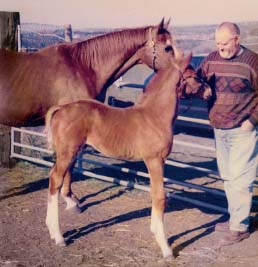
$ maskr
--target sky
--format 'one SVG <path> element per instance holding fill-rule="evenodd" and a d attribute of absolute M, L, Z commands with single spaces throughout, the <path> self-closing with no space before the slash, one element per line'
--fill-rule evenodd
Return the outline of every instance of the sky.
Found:
<path fill-rule="evenodd" d="M 73 28 L 84 28 L 82 27 L 93 28 L 104 27 L 111 28 L 134 27 L 157 24 L 164 17 L 167 19 L 171 18 L 171 25 L 179 26 L 204 24 L 218 24 L 224 21 L 242 22 L 243 21 L 258 21 L 258 0 L 164 0 L 0 0 L 0 11 L 20 11 L 21 24 L 29 22 L 59 25 L 71 24 Z"/>

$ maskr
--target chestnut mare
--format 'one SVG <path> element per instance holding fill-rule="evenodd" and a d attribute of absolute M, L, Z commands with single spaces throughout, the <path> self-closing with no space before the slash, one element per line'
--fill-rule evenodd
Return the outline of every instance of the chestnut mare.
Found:
<path fill-rule="evenodd" d="M 110 33 L 81 42 L 72 44 L 61 44 L 45 48 L 37 52 L 29 53 L 19 53 L 0 49 L 0 124 L 12 126 L 35 126 L 44 124 L 44 117 L 48 109 L 54 105 L 61 105 L 79 100 L 90 99 L 97 99 L 104 102 L 106 91 L 111 84 L 124 73 L 135 64 L 142 63 L 142 56 L 149 66 L 155 69 L 161 64 L 164 59 L 173 56 L 172 42 L 168 27 L 169 21 L 165 23 L 163 18 L 159 25 L 132 29 L 126 29 Z M 137 51 L 143 47 L 146 47 L 145 54 L 137 54 Z"/>
<path fill-rule="evenodd" d="M 185 57 L 181 56 L 176 57 L 164 68 L 159 69 L 152 79 L 141 99 L 134 106 L 122 109 L 111 107 L 94 100 L 85 100 L 51 108 L 46 115 L 46 131 L 48 135 L 48 141 L 56 152 L 56 162 L 50 173 L 48 202 L 46 222 L 52 239 L 59 245 L 65 245 L 65 241 L 60 231 L 58 212 L 58 197 L 60 191 L 67 204 L 67 209 L 78 209 L 78 202 L 71 190 L 71 167 L 76 158 L 76 154 L 85 143 L 92 146 L 105 155 L 128 160 L 143 160 L 147 167 L 150 177 L 152 203 L 151 228 L 162 251 L 164 257 L 170 256 L 172 252 L 165 236 L 163 224 L 163 216 L 165 205 L 165 197 L 163 185 L 163 174 L 164 162 L 171 151 L 173 140 L 173 125 L 177 115 L 177 109 L 179 96 L 177 91 L 181 88 L 186 96 L 204 92 L 208 87 L 199 80 L 195 71 L 189 67 L 191 56 Z"/>

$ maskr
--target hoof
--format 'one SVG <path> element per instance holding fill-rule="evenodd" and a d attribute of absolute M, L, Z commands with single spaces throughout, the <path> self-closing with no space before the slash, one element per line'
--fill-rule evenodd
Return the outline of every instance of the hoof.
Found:
<path fill-rule="evenodd" d="M 57 241 L 56 240 L 56 245 L 61 247 L 65 247 L 67 245 L 64 239 L 61 240 Z"/>
<path fill-rule="evenodd" d="M 49 225 L 48 227 L 48 223 L 47 226 L 49 231 L 50 237 L 52 240 L 55 240 L 55 236 L 54 232 L 51 231 Z"/>
<path fill-rule="evenodd" d="M 67 209 L 67 211 L 77 214 L 80 214 L 82 211 L 80 207 L 76 205 L 77 206 L 75 206 L 71 208 Z"/>
<path fill-rule="evenodd" d="M 173 257 L 172 250 L 169 248 L 167 249 L 164 251 L 163 251 L 162 255 L 163 253 L 163 258 L 165 259 L 169 259 L 167 260 L 172 259 L 173 259 Z"/>
<path fill-rule="evenodd" d="M 174 255 L 173 257 L 172 253 L 164 255 L 163 254 L 163 259 L 166 260 L 170 260 L 174 259 Z"/>
<path fill-rule="evenodd" d="M 163 256 L 163 258 L 158 261 L 162 263 L 169 262 L 170 262 L 175 259 L 173 255 L 168 255 L 170 256 Z"/>

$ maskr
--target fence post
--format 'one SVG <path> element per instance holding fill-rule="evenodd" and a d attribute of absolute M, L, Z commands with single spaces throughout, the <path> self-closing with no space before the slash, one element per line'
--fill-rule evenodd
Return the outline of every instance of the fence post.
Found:
<path fill-rule="evenodd" d="M 71 24 L 66 24 L 68 25 L 65 25 L 64 33 L 65 37 L 65 41 L 68 42 L 72 42 L 72 29 Z"/>
<path fill-rule="evenodd" d="M 0 11 L 0 48 L 4 48 L 17 51 L 18 49 L 18 26 L 20 23 L 20 16 L 19 12 L 4 12 Z"/>
<path fill-rule="evenodd" d="M 19 12 L 4 12 L 0 11 L 0 48 L 5 48 L 9 50 L 13 50 L 18 51 L 18 26 L 20 23 L 20 16 Z M 15 159 L 10 159 L 11 145 L 11 127 L 0 125 L 0 166 L 9 167 L 13 167 L 15 164 Z"/>
<path fill-rule="evenodd" d="M 18 46 L 17 50 L 18 52 L 22 52 L 21 45 L 21 29 L 20 25 L 18 25 L 17 30 L 17 38 Z"/>

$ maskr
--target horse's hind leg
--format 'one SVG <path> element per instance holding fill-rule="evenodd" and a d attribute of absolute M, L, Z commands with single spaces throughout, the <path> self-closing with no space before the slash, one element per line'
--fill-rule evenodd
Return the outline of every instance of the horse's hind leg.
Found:
<path fill-rule="evenodd" d="M 167 257 L 172 255 L 172 251 L 168 244 L 165 236 L 164 223 L 165 196 L 164 190 L 163 179 L 163 172 L 164 164 L 162 158 L 154 158 L 152 159 L 145 160 L 146 165 L 148 169 L 150 175 L 151 187 L 152 209 L 151 214 L 151 230 L 154 234 L 157 241 L 163 253 L 163 257 Z"/>
<path fill-rule="evenodd" d="M 77 151 L 68 149 L 67 147 L 63 147 L 59 150 L 57 150 L 57 156 L 56 163 L 50 173 L 49 187 L 48 200 L 47 213 L 46 220 L 46 224 L 49 230 L 51 238 L 55 240 L 56 244 L 61 245 L 61 246 L 66 244 L 60 230 L 58 211 L 58 200 L 59 192 L 63 184 L 64 178 L 69 172 L 70 165 L 73 160 L 75 156 Z"/>
<path fill-rule="evenodd" d="M 72 191 L 71 186 L 72 181 L 71 172 L 71 168 L 70 171 L 67 172 L 64 178 L 63 184 L 61 190 L 61 194 L 64 199 L 66 202 L 66 210 L 72 211 L 75 212 L 80 213 L 81 211 L 79 207 L 79 201 Z"/>
<path fill-rule="evenodd" d="M 63 177 L 63 173 L 61 172 L 60 172 L 58 164 L 55 164 L 53 168 L 50 173 L 49 184 L 48 200 L 47 209 L 46 224 L 49 230 L 49 231 L 51 238 L 55 240 L 56 244 L 61 245 L 61 246 L 65 245 L 65 242 L 60 230 L 59 220 L 58 213 L 58 200 L 59 190 L 61 186 Z"/>
<path fill-rule="evenodd" d="M 61 194 L 64 199 L 66 202 L 66 210 L 72 211 L 80 214 L 81 210 L 79 206 L 79 201 L 75 194 L 73 192 L 71 187 L 72 181 L 72 176 L 71 174 L 75 164 L 76 160 L 76 157 L 71 165 L 69 170 L 66 174 L 64 178 L 63 183 L 61 190 Z M 80 151 L 78 153 L 81 157 L 86 146 L 82 146 L 79 150 Z"/>

